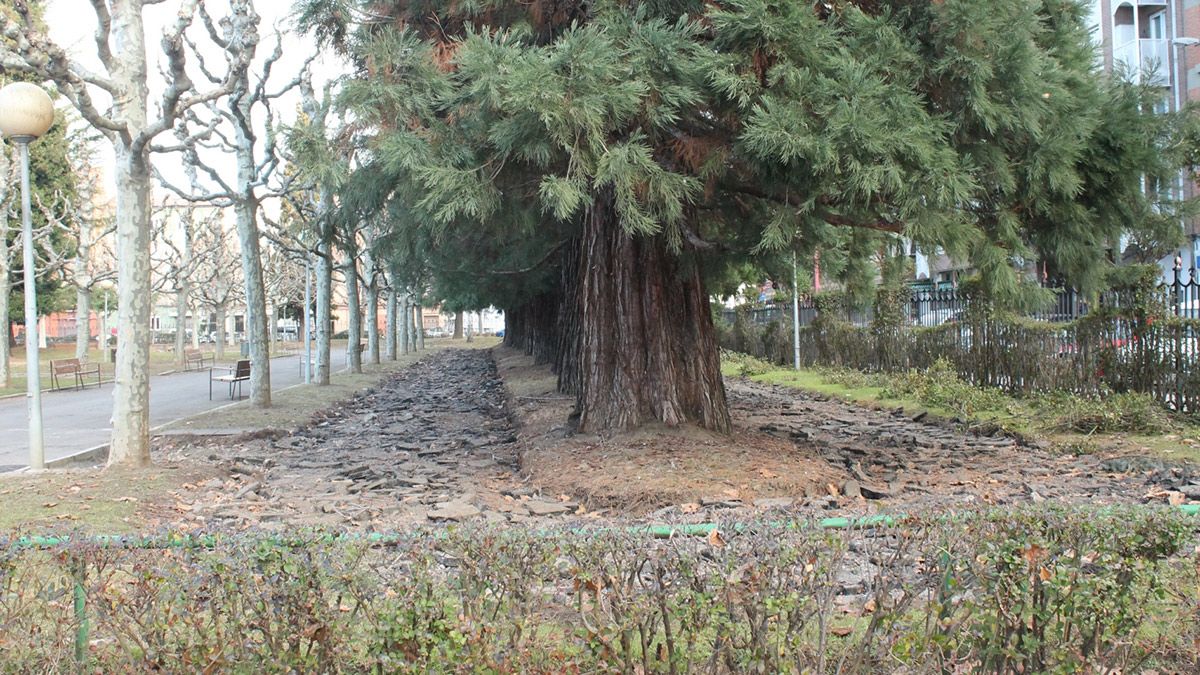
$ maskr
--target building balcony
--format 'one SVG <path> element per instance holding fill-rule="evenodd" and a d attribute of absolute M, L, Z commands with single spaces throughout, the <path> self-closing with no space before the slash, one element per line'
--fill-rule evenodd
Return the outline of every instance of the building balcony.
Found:
<path fill-rule="evenodd" d="M 1113 50 L 1114 69 L 1124 69 L 1135 82 L 1167 87 L 1171 86 L 1170 67 L 1170 41 L 1166 39 L 1135 39 L 1116 46 Z"/>

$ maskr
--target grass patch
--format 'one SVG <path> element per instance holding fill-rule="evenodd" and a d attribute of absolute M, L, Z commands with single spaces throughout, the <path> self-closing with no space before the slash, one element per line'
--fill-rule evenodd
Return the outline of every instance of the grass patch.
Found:
<path fill-rule="evenodd" d="M 1149 395 L 1134 393 L 1113 394 L 1102 398 L 1088 398 L 1062 392 L 1042 394 L 1026 398 L 1014 398 L 995 388 L 979 387 L 959 379 L 950 364 L 940 361 L 928 370 L 897 373 L 868 373 L 841 368 L 786 369 L 741 354 L 723 353 L 722 369 L 725 376 L 743 376 L 758 382 L 786 385 L 868 406 L 900 407 L 910 414 L 923 412 L 976 424 L 992 423 L 1018 435 L 1047 437 L 1066 452 L 1083 453 L 1098 449 L 1097 440 L 1110 444 L 1116 437 L 1134 450 L 1200 461 L 1200 427 L 1193 419 L 1165 411 Z"/>
<path fill-rule="evenodd" d="M 145 471 L 79 469 L 0 475 L 0 498 L 5 506 L 0 511 L 0 531 L 18 530 L 32 532 L 81 530 L 107 534 L 122 534 L 145 530 L 147 525 L 145 510 L 152 505 L 170 500 L 172 491 L 187 483 L 205 479 L 208 475 L 206 470 L 192 468 L 187 470 L 176 467 L 160 467 Z M 135 483 L 137 490 L 130 490 Z"/>

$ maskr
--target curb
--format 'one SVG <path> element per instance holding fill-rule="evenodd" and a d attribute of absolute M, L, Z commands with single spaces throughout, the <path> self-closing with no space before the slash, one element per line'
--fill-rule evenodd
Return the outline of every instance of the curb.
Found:
<path fill-rule="evenodd" d="M 75 464 L 82 464 L 106 458 L 110 446 L 107 442 L 55 459 L 46 461 L 46 469 L 61 468 Z M 211 413 L 221 411 L 246 402 L 247 398 L 203 411 L 164 422 L 151 428 L 149 432 L 152 436 L 170 426 Z M 5 472 L 0 472 L 0 476 L 13 475 L 31 471 L 30 467 L 25 466 L 20 468 Z M 303 381 L 274 391 L 285 391 L 307 385 Z M 7 398 L 22 397 L 27 394 L 15 394 L 0 398 L 1 401 Z M 332 373 L 341 374 L 349 371 L 349 367 L 345 367 Z M 285 356 L 272 358 L 287 358 Z"/>

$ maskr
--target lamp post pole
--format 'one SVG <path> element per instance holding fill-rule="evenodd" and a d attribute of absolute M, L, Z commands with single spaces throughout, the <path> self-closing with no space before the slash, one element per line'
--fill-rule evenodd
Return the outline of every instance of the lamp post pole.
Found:
<path fill-rule="evenodd" d="M 0 131 L 19 148 L 21 168 L 22 218 L 26 367 L 26 378 L 30 468 L 36 470 L 45 469 L 45 461 L 40 386 L 38 318 L 35 281 L 36 275 L 33 241 L 29 168 L 29 144 L 48 131 L 54 120 L 53 103 L 45 91 L 32 83 L 14 82 L 0 89 Z"/>
<path fill-rule="evenodd" d="M 45 469 L 44 440 L 40 391 L 40 376 L 38 323 L 32 226 L 29 168 L 29 143 L 33 138 L 26 136 L 17 136 L 12 138 L 19 148 L 21 168 L 23 260 L 25 335 L 28 428 L 30 460 L 30 469 L 39 470 Z"/>

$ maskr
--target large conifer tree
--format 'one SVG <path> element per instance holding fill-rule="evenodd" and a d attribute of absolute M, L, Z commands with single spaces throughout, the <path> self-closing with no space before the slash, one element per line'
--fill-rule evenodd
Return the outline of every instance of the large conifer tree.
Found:
<path fill-rule="evenodd" d="M 344 0 L 309 0 L 300 11 L 304 24 L 357 58 L 360 76 L 346 87 L 342 102 L 370 130 L 372 162 L 354 203 L 389 209 L 406 236 L 423 252 L 441 283 L 507 309 L 510 340 L 556 363 L 562 389 L 578 396 L 579 427 L 587 431 L 631 428 L 648 421 L 730 428 L 705 279 L 764 251 L 838 246 L 871 251 L 902 235 L 926 249 L 938 247 L 971 260 L 998 302 L 1017 302 L 1024 294 L 1019 268 L 1038 258 L 1081 284 L 1095 283 L 1106 253 L 1119 236 L 1171 213 L 1148 208 L 1141 177 L 1168 174 L 1159 146 L 1167 123 L 1148 114 L 1147 98 L 1129 85 L 1105 79 L 1095 71 L 1081 4 L 1072 0 L 711 0 L 479 0 L 450 3 L 409 0 L 371 3 L 357 31 L 347 25 L 353 7 Z"/>

